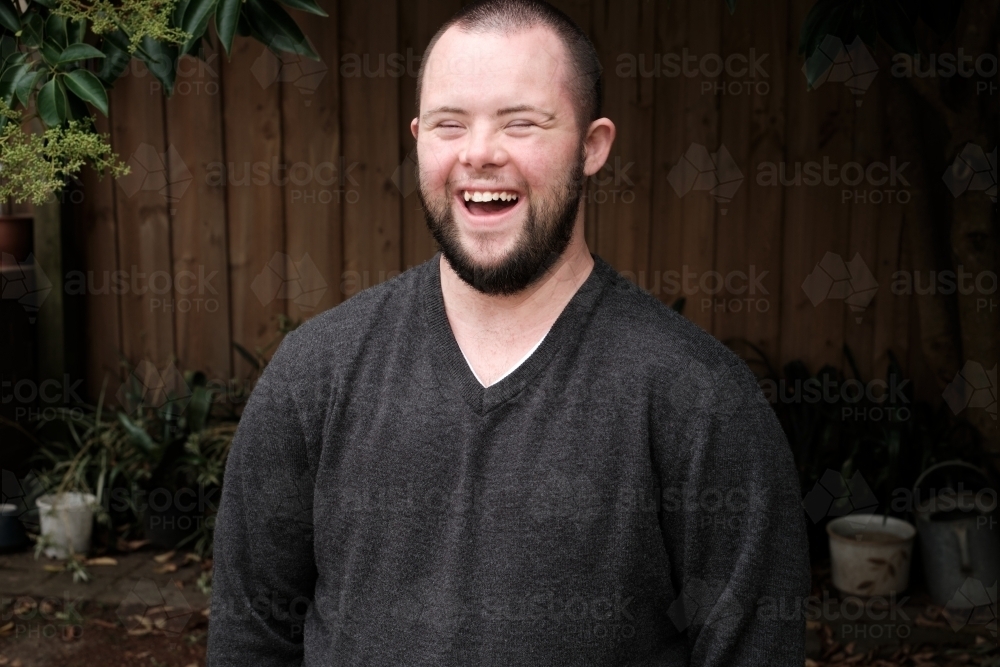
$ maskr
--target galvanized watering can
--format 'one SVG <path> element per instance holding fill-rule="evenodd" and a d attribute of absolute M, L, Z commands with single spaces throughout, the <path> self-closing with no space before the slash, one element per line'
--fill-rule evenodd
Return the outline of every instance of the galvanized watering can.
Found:
<path fill-rule="evenodd" d="M 928 468 L 916 481 L 913 491 L 915 519 L 923 556 L 925 577 L 929 593 L 936 604 L 962 608 L 964 597 L 957 594 L 967 580 L 977 581 L 987 588 L 995 584 L 1000 566 L 1000 529 L 996 517 L 997 495 L 984 471 L 963 461 L 947 461 Z M 942 487 L 932 489 L 924 499 L 920 494 L 920 486 L 931 473 L 946 468 L 965 468 L 956 475 L 962 479 L 956 486 L 953 474 Z M 965 481 L 976 480 L 966 488 Z"/>

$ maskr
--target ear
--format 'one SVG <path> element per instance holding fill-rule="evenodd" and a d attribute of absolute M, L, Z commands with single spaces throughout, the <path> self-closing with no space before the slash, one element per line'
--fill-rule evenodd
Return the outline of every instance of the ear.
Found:
<path fill-rule="evenodd" d="M 585 176 L 591 176 L 599 171 L 606 162 L 616 135 L 616 129 L 614 123 L 609 118 L 601 118 L 592 122 L 588 128 L 584 143 L 585 162 L 584 169 Z"/>
<path fill-rule="evenodd" d="M 415 139 L 417 138 L 419 126 L 419 119 L 415 117 L 411 120 L 410 127 L 411 133 Z"/>

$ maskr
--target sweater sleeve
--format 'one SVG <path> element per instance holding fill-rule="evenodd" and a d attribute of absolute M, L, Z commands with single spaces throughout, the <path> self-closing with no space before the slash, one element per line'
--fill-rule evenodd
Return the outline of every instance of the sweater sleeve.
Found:
<path fill-rule="evenodd" d="M 295 396 L 303 396 L 302 375 L 296 384 L 292 333 L 284 340 L 260 378 L 245 407 L 227 461 L 214 538 L 214 569 L 207 657 L 207 667 L 289 667 L 303 664 L 303 625 L 311 609 L 317 573 L 313 556 L 312 502 L 315 474 L 309 463 L 300 402 Z"/>
<path fill-rule="evenodd" d="M 747 366 L 731 355 L 710 366 L 695 361 L 667 379 L 653 414 L 653 454 L 660 472 L 661 496 L 660 520 L 676 596 L 667 612 L 675 628 L 686 636 L 692 667 L 738 667 L 742 666 L 801 667 L 805 660 L 805 621 L 802 608 L 810 586 L 808 547 L 796 471 L 785 435 Z"/>

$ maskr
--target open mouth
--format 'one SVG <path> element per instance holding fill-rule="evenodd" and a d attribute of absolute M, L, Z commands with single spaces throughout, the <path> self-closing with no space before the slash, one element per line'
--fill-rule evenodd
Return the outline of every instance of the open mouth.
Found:
<path fill-rule="evenodd" d="M 466 208 L 474 216 L 493 216 L 502 214 L 516 207 L 520 199 L 519 193 L 507 190 L 488 191 L 482 190 L 465 190 L 459 194 Z"/>

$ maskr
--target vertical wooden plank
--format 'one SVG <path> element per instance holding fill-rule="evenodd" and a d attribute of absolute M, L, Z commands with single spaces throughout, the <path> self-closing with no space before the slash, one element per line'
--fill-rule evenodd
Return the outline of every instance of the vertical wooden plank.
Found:
<path fill-rule="evenodd" d="M 115 203 L 118 225 L 119 269 L 124 272 L 130 284 L 121 299 L 123 353 L 134 364 L 145 360 L 160 368 L 165 367 L 175 353 L 173 313 L 167 303 L 173 299 L 170 220 L 169 157 L 164 141 L 163 96 L 157 81 L 141 62 L 133 60 L 128 74 L 117 81 L 111 93 L 112 112 L 111 119 L 113 148 L 131 166 L 131 173 L 118 179 Z"/>
<path fill-rule="evenodd" d="M 653 225 L 651 247 L 653 276 L 659 271 L 662 277 L 668 270 L 679 274 L 680 290 L 667 286 L 660 296 L 670 301 L 683 296 L 687 299 L 684 314 L 708 331 L 712 331 L 712 309 L 704 308 L 702 300 L 708 296 L 701 287 L 703 280 L 714 268 L 716 215 L 720 208 L 728 209 L 732 202 L 719 201 L 694 178 L 702 171 L 713 171 L 727 179 L 731 176 L 725 162 L 719 140 L 718 97 L 703 92 L 703 83 L 715 83 L 700 72 L 690 75 L 674 72 L 661 62 L 660 75 L 656 77 L 656 127 L 655 134 L 657 164 L 653 203 L 656 218 Z M 657 18 L 658 30 L 663 48 L 656 49 L 659 53 L 680 59 L 685 47 L 700 60 L 710 54 L 719 54 L 722 3 L 707 3 L 689 0 L 672 5 Z M 699 164 L 699 159 L 713 153 L 719 161 L 718 170 L 707 164 Z"/>
<path fill-rule="evenodd" d="M 596 181 L 608 184 L 595 187 L 595 178 L 588 186 L 595 204 L 596 252 L 620 271 L 629 271 L 637 280 L 649 270 L 649 259 L 652 144 L 649 139 L 653 126 L 653 82 L 640 76 L 623 76 L 619 68 L 621 56 L 644 57 L 648 63 L 653 54 L 655 4 L 650 0 L 628 0 L 611 6 L 601 2 L 592 5 L 593 39 L 602 63 L 605 98 L 605 114 L 616 124 L 617 136 L 604 170 L 598 173 Z"/>
<path fill-rule="evenodd" d="M 835 363 L 841 359 L 844 336 L 844 311 L 850 309 L 843 299 L 833 298 L 823 289 L 814 292 L 819 302 L 814 306 L 803 287 L 804 282 L 829 252 L 847 264 L 855 254 L 849 246 L 850 205 L 840 202 L 840 188 L 832 185 L 810 185 L 802 184 L 785 186 L 785 211 L 781 330 L 781 363 L 800 358 L 814 371 L 827 362 Z M 800 56 L 787 60 L 788 79 L 786 177 L 793 178 L 797 167 L 809 162 L 844 164 L 853 155 L 853 126 L 855 95 L 841 83 L 827 82 L 808 92 Z M 798 44 L 798 33 L 809 7 L 800 3 L 793 3 L 788 29 L 790 43 Z"/>
<path fill-rule="evenodd" d="M 841 206 L 850 206 L 849 235 L 851 256 L 858 252 L 876 277 L 880 270 L 879 233 L 880 210 L 886 206 L 890 195 L 885 190 L 898 190 L 898 185 L 885 184 L 880 186 L 870 183 L 867 177 L 856 185 L 842 183 L 838 188 L 839 192 L 838 200 Z M 844 342 L 851 350 L 864 382 L 871 380 L 875 371 L 875 356 L 884 351 L 874 349 L 875 323 L 882 308 L 892 309 L 892 303 L 882 306 L 881 302 L 893 300 L 888 283 L 878 282 L 879 288 L 867 309 L 861 314 L 846 308 L 844 315 Z M 889 165 L 892 158 L 885 151 L 882 128 L 884 108 L 881 85 L 872 85 L 865 94 L 863 105 L 856 108 L 852 160 L 866 170 L 873 163 L 877 162 Z M 876 370 L 879 377 L 884 377 L 885 367 Z M 876 178 L 882 176 L 884 172 L 872 172 Z M 848 175 L 853 178 L 853 170 Z"/>
<path fill-rule="evenodd" d="M 288 180 L 284 187 L 287 254 L 297 270 L 301 293 L 289 294 L 288 315 L 296 319 L 303 319 L 337 304 L 344 298 L 341 293 L 343 256 L 342 245 L 342 210 L 358 205 L 360 191 L 353 160 L 345 159 L 341 148 L 340 125 L 340 92 L 338 22 L 339 3 L 327 2 L 323 5 L 330 17 L 318 19 L 301 14 L 295 16 L 320 58 L 319 62 L 294 56 L 271 57 L 270 62 L 282 87 L 283 151 Z"/>
<path fill-rule="evenodd" d="M 120 384 L 119 352 L 122 346 L 119 296 L 112 287 L 111 275 L 119 269 L 117 238 L 118 234 L 115 216 L 115 182 L 109 174 L 101 178 L 92 168 L 85 168 L 81 176 L 84 198 L 81 204 L 80 224 L 84 270 L 85 288 L 85 385 L 88 398 L 96 403 L 105 377 L 108 382 L 106 393 L 107 398 L 114 397 Z M 101 114 L 96 114 L 95 129 L 102 134 L 109 132 L 109 120 Z"/>
<path fill-rule="evenodd" d="M 394 180 L 400 192 L 402 220 L 402 260 L 404 269 L 419 264 L 428 259 L 437 251 L 436 243 L 428 230 L 416 191 L 416 182 L 414 177 L 415 141 L 410 130 L 410 122 L 416 115 L 416 75 L 429 40 L 443 23 L 461 8 L 461 0 L 415 0 L 400 3 L 399 30 L 400 54 L 405 65 L 405 73 L 400 77 L 399 152 L 399 169 Z"/>
<path fill-rule="evenodd" d="M 397 5 L 395 0 L 374 0 L 367 3 L 349 2 L 342 5 L 340 40 L 342 57 L 357 58 L 361 63 L 360 77 L 342 77 L 342 136 L 345 158 L 349 163 L 358 162 L 353 172 L 358 182 L 359 198 L 357 203 L 345 207 L 343 216 L 345 257 L 344 270 L 358 272 L 363 286 L 381 282 L 402 268 L 400 198 L 391 178 L 399 162 L 399 80 L 391 76 L 388 58 L 397 48 Z"/>
<path fill-rule="evenodd" d="M 711 301 L 714 315 L 713 332 L 721 340 L 743 338 L 761 349 L 773 363 L 777 360 L 780 327 L 781 247 L 783 194 L 780 187 L 759 185 L 756 178 L 758 165 L 779 163 L 784 160 L 785 126 L 784 108 L 786 91 L 785 64 L 789 57 L 786 35 L 787 1 L 777 1 L 758 7 L 738 7 L 733 16 L 724 11 L 721 55 L 726 58 L 739 53 L 752 64 L 734 61 L 734 67 L 725 74 L 720 115 L 720 144 L 726 147 L 741 171 L 744 179 L 725 215 L 717 217 L 716 269 L 724 278 L 741 272 L 746 278 L 733 278 L 734 291 L 727 286 Z"/>
<path fill-rule="evenodd" d="M 274 338 L 277 315 L 285 314 L 287 299 L 285 257 L 283 193 L 278 181 L 278 164 L 281 159 L 281 118 L 280 85 L 262 86 L 253 69 L 255 63 L 267 56 L 264 46 L 248 38 L 236 37 L 230 61 L 224 62 L 222 68 L 222 95 L 226 164 L 219 178 L 225 179 L 227 196 L 227 226 L 229 242 L 231 323 L 232 340 L 250 349 L 264 345 Z M 244 376 L 250 368 L 239 356 L 234 356 L 233 369 L 237 376 Z"/>
<path fill-rule="evenodd" d="M 220 48 L 212 43 L 204 61 L 185 55 L 179 62 L 174 94 L 166 103 L 167 143 L 172 149 L 170 191 L 174 204 L 172 211 L 173 274 L 175 285 L 173 306 L 177 331 L 177 356 L 182 367 L 204 371 L 210 379 L 226 380 L 231 377 L 229 317 L 228 259 L 226 227 L 225 184 L 220 179 L 211 177 L 219 172 L 223 163 L 221 89 L 219 76 Z"/>

